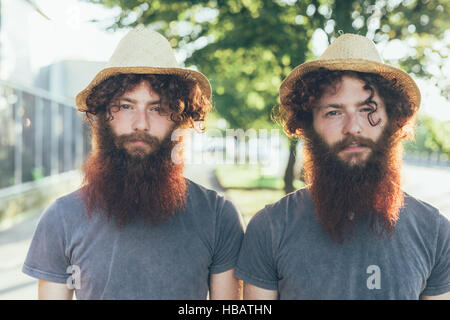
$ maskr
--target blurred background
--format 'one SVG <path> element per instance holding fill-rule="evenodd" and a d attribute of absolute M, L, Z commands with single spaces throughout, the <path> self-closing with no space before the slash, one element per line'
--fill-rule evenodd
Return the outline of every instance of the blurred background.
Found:
<path fill-rule="evenodd" d="M 20 272 L 33 233 L 42 210 L 56 198 L 79 188 L 82 180 L 79 169 L 90 150 L 89 128 L 76 111 L 74 98 L 106 64 L 118 42 L 129 29 L 139 26 L 147 26 L 165 35 L 176 51 L 176 57 L 181 66 L 199 70 L 209 78 L 213 89 L 213 102 L 215 109 L 206 122 L 207 131 L 202 134 L 193 133 L 186 149 L 186 177 L 216 190 L 235 203 L 242 214 L 244 225 L 260 209 L 303 185 L 301 178 L 301 142 L 287 139 L 279 126 L 270 119 L 271 109 L 278 104 L 278 89 L 283 79 L 295 66 L 319 56 L 340 33 L 357 33 L 373 39 L 386 62 L 407 71 L 416 79 L 423 96 L 415 133 L 415 141 L 405 142 L 404 187 L 406 192 L 436 207 L 450 218 L 450 58 L 450 2 L 446 0 L 320 0 L 233 0 L 187 1 L 165 0 L 142 1 L 138 0 L 0 0 L 0 299 L 37 299 L 36 281 Z"/>

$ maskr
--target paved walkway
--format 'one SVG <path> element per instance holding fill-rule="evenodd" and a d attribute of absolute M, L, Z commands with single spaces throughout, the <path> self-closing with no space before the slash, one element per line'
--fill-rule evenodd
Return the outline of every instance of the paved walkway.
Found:
<path fill-rule="evenodd" d="M 39 218 L 41 210 L 40 209 L 9 229 L 0 231 L 0 300 L 5 299 L 36 299 L 37 295 L 36 285 L 37 281 L 29 277 L 21 272 L 21 268 L 27 252 L 31 239 L 33 233 Z M 404 187 L 405 191 L 439 208 L 443 214 L 450 218 L 450 169 L 433 168 L 404 165 L 405 181 Z M 217 190 L 219 193 L 223 193 L 218 184 L 212 172 L 212 166 L 198 165 L 187 167 L 184 173 L 186 177 L 208 188 Z"/>
<path fill-rule="evenodd" d="M 38 210 L 22 221 L 9 229 L 0 232 L 0 300 L 7 299 L 35 299 L 37 296 L 36 285 L 37 281 L 21 272 L 21 268 L 27 252 L 31 239 L 33 233 L 38 222 L 41 210 Z"/>
<path fill-rule="evenodd" d="M 403 174 L 404 178 L 403 189 L 412 196 L 413 196 L 434 206 L 440 210 L 440 212 L 450 219 L 450 168 L 434 167 L 419 166 L 404 164 L 403 167 Z"/>
<path fill-rule="evenodd" d="M 214 167 L 211 165 L 191 165 L 187 166 L 184 172 L 184 176 L 189 179 L 207 188 L 212 189 L 223 195 L 224 191 L 219 184 L 216 177 L 214 173 Z"/>

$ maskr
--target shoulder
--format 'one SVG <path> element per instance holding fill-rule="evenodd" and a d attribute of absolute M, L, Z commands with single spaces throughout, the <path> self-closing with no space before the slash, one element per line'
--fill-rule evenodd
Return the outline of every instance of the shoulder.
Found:
<path fill-rule="evenodd" d="M 55 200 L 55 204 L 56 203 L 60 206 L 69 208 L 73 209 L 77 209 L 81 210 L 85 209 L 84 203 L 82 197 L 82 189 L 80 188 L 70 193 L 60 197 Z"/>
<path fill-rule="evenodd" d="M 234 207 L 232 203 L 223 196 L 216 191 L 205 187 L 198 184 L 186 178 L 188 185 L 188 197 L 189 205 L 197 209 L 201 209 L 201 211 L 212 211 L 217 212 L 221 211 L 225 207 Z"/>
<path fill-rule="evenodd" d="M 311 208 L 312 202 L 309 192 L 306 188 L 302 188 L 286 195 L 275 203 L 268 205 L 264 208 L 273 214 L 276 212 L 284 211 L 294 209 L 301 211 L 307 210 Z"/>
<path fill-rule="evenodd" d="M 426 202 L 416 198 L 406 193 L 405 192 L 404 208 L 403 210 L 405 214 L 409 219 L 413 219 L 419 223 L 434 224 L 439 224 L 443 220 L 447 220 L 445 216 L 438 209 L 432 205 Z"/>
<path fill-rule="evenodd" d="M 232 202 L 226 199 L 216 191 L 209 189 L 187 179 L 188 185 L 188 201 L 184 223 L 198 230 L 197 234 L 206 234 L 209 239 L 217 239 L 221 236 L 232 239 L 235 236 L 241 236 L 243 229 L 242 218 L 239 212 Z"/>
<path fill-rule="evenodd" d="M 256 223 L 261 222 L 265 220 L 273 224 L 279 225 L 292 222 L 293 220 L 302 219 L 314 212 L 314 207 L 309 192 L 306 188 L 301 188 L 294 192 L 288 194 L 276 202 L 267 205 L 255 215 L 252 220 Z"/>
<path fill-rule="evenodd" d="M 435 218 L 440 215 L 440 213 L 438 209 L 430 204 L 426 202 L 416 198 L 406 193 L 405 194 L 405 208 L 407 208 L 408 212 L 413 212 L 419 216 L 423 216 L 428 218 L 433 217 Z"/>
<path fill-rule="evenodd" d="M 430 238 L 434 238 L 443 232 L 450 232 L 450 223 L 447 217 L 442 214 L 437 208 L 426 202 L 418 199 L 410 195 L 405 193 L 405 198 L 404 207 L 400 215 L 400 220 L 403 224 L 420 232 L 421 234 Z"/>
<path fill-rule="evenodd" d="M 302 188 L 285 196 L 275 203 L 267 205 L 252 217 L 247 228 L 256 232 L 270 233 L 276 242 L 277 239 L 281 241 L 281 238 L 286 231 L 294 228 L 300 224 L 305 225 L 314 217 L 314 207 L 309 192 L 306 188 Z"/>
<path fill-rule="evenodd" d="M 47 223 L 69 223 L 73 220 L 78 220 L 84 217 L 86 210 L 82 198 L 81 193 L 81 189 L 78 190 L 60 197 L 51 203 L 44 211 L 41 216 L 40 221 Z"/>
<path fill-rule="evenodd" d="M 187 182 L 189 196 L 198 197 L 214 198 L 218 196 L 219 196 L 218 192 L 214 190 L 205 187 L 189 179 L 185 178 Z"/>

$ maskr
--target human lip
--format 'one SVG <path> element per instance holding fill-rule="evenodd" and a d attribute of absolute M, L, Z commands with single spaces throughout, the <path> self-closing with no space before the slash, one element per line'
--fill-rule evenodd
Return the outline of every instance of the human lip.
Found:
<path fill-rule="evenodd" d="M 130 143 L 137 146 L 141 146 L 148 145 L 148 143 L 142 140 L 137 140 L 133 141 L 130 141 Z"/>
<path fill-rule="evenodd" d="M 345 151 L 351 152 L 360 151 L 364 149 L 365 147 L 366 149 L 366 147 L 357 143 L 351 143 L 351 144 L 347 146 L 344 150 Z"/>

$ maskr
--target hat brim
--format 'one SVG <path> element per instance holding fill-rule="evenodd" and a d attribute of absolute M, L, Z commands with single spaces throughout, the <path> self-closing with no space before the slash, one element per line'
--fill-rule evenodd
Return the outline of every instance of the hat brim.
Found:
<path fill-rule="evenodd" d="M 180 68 L 168 68 L 146 67 L 107 67 L 109 68 L 102 69 L 94 78 L 84 90 L 77 94 L 76 99 L 76 104 L 79 111 L 87 111 L 88 107 L 86 104 L 86 100 L 93 88 L 111 76 L 119 74 L 155 74 L 178 75 L 190 78 L 198 83 L 203 95 L 209 99 L 211 98 L 212 93 L 210 84 L 207 78 L 201 73 L 193 70 Z"/>
<path fill-rule="evenodd" d="M 421 97 L 420 91 L 417 85 L 410 75 L 402 70 L 382 63 L 361 59 L 331 59 L 329 60 L 317 60 L 304 63 L 296 67 L 283 81 L 279 90 L 280 96 L 280 100 L 282 104 L 286 101 L 286 97 L 294 90 L 296 81 L 308 73 L 321 68 L 332 70 L 345 70 L 379 74 L 386 79 L 391 80 L 396 79 L 397 83 L 401 85 L 404 91 L 412 103 L 412 108 L 416 111 L 420 107 Z"/>

